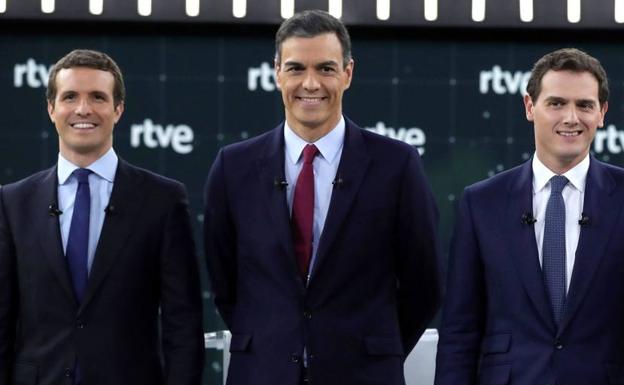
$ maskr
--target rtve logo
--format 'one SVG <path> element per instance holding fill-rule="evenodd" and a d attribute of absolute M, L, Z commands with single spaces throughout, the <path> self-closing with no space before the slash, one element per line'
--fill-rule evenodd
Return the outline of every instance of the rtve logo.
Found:
<path fill-rule="evenodd" d="M 190 126 L 183 124 L 177 125 L 169 124 L 165 127 L 159 124 L 154 124 L 151 119 L 145 119 L 142 124 L 131 124 L 130 137 L 131 146 L 136 148 L 143 144 L 149 148 L 166 148 L 171 147 L 177 154 L 187 154 L 193 151 L 194 132 Z"/>
<path fill-rule="evenodd" d="M 262 62 L 259 67 L 252 67 L 248 69 L 248 91 L 256 91 L 259 85 L 263 91 L 271 92 L 277 90 L 276 83 L 275 73 L 272 65 L 268 62 Z"/>
<path fill-rule="evenodd" d="M 504 70 L 498 65 L 494 65 L 491 70 L 481 71 L 479 75 L 479 90 L 481 94 L 487 94 L 491 91 L 497 94 L 516 94 L 520 93 L 525 94 L 528 81 L 532 71 L 522 72 L 524 71 L 517 71 L 513 72 Z"/>
<path fill-rule="evenodd" d="M 417 148 L 418 152 L 422 156 L 425 151 L 424 145 L 426 144 L 426 136 L 423 130 L 417 127 L 413 127 L 409 128 L 401 127 L 397 129 L 390 127 L 386 127 L 385 123 L 380 121 L 373 127 L 363 127 L 365 129 L 390 138 L 399 140 Z"/>
<path fill-rule="evenodd" d="M 15 64 L 13 74 L 13 82 L 15 88 L 20 88 L 25 85 L 31 88 L 47 87 L 48 78 L 52 65 L 47 66 L 43 64 L 39 64 L 32 58 L 28 58 L 25 64 Z"/>

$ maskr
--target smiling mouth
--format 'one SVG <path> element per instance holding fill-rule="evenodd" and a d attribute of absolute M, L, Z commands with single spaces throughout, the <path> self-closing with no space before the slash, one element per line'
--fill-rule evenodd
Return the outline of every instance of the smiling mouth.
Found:
<path fill-rule="evenodd" d="M 582 130 L 577 130 L 575 131 L 556 131 L 557 134 L 561 136 L 568 137 L 573 137 L 580 136 L 582 132 Z"/>
<path fill-rule="evenodd" d="M 301 101 L 305 103 L 319 103 L 324 100 L 328 98 L 324 97 L 306 97 L 296 96 L 296 99 Z"/>
<path fill-rule="evenodd" d="M 73 128 L 80 129 L 92 129 L 96 127 L 96 124 L 89 122 L 80 122 L 76 123 L 73 123 L 69 125 Z"/>

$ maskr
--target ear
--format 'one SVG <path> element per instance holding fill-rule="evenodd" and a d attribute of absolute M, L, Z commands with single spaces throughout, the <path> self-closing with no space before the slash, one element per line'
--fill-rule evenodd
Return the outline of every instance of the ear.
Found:
<path fill-rule="evenodd" d="M 55 123 L 54 114 L 54 105 L 49 101 L 47 101 L 47 108 L 48 114 L 52 123 Z"/>
<path fill-rule="evenodd" d="M 124 110 L 124 102 L 120 102 L 115 108 L 115 121 L 114 119 L 115 124 L 118 122 L 122 115 Z"/>
<path fill-rule="evenodd" d="M 345 90 L 349 88 L 352 80 L 354 68 L 354 60 L 351 58 L 348 63 L 344 70 L 347 77 L 345 86 Z"/>
<path fill-rule="evenodd" d="M 530 95 L 526 94 L 523 99 L 524 103 L 526 116 L 527 120 L 532 122 L 534 118 L 533 113 L 534 105 Z"/>
<path fill-rule="evenodd" d="M 280 71 L 281 67 L 276 57 L 274 60 L 274 74 L 276 82 L 276 86 L 278 90 L 281 90 L 281 78 Z"/>
<path fill-rule="evenodd" d="M 599 128 L 602 128 L 604 125 L 604 118 L 606 113 L 608 109 L 608 103 L 606 100 L 601 107 L 600 112 L 600 121 L 598 125 Z"/>

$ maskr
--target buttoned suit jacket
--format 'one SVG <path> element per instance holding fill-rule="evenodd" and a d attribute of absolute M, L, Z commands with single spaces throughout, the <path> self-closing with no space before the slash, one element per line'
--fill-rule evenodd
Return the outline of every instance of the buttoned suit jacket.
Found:
<path fill-rule="evenodd" d="M 219 152 L 210 172 L 206 189 L 205 240 L 208 264 L 216 304 L 227 326 L 232 332 L 228 385 L 253 385 L 298 384 L 305 345 L 312 384 L 329 385 L 404 385 L 403 362 L 438 307 L 437 228 L 437 208 L 414 147 L 361 129 L 346 118 L 345 140 L 326 219 L 307 288 L 298 270 L 294 253 L 284 179 L 284 143 L 283 124 L 271 131 L 252 139 L 225 147 Z"/>
<path fill-rule="evenodd" d="M 201 301 L 196 254 L 190 224 L 185 187 L 179 183 L 133 166 L 120 159 L 110 199 L 110 203 L 100 235 L 83 302 L 79 305 L 74 294 L 67 263 L 63 251 L 58 218 L 54 214 L 58 186 L 56 166 L 15 183 L 3 186 L 0 191 L 0 385 L 71 385 L 74 362 L 78 359 L 84 385 L 140 384 L 199 385 L 203 362 L 203 341 L 201 319 Z"/>
<path fill-rule="evenodd" d="M 562 318 L 558 327 L 554 320 L 539 261 L 534 229 L 528 218 L 532 212 L 532 168 L 530 160 L 522 165 L 466 188 L 461 200 L 451 252 L 446 293 L 436 366 L 436 385 L 462 385 L 489 384 L 534 385 L 538 384 L 593 385 L 624 383 L 624 248 L 622 204 L 624 200 L 624 170 L 602 163 L 591 157 L 584 195 L 583 213 L 590 221 L 581 227 L 573 271 Z"/>

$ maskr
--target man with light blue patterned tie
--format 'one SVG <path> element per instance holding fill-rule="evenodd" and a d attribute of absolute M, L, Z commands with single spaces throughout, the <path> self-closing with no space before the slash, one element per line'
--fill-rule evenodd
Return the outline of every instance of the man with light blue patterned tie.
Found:
<path fill-rule="evenodd" d="M 200 287 L 185 188 L 181 183 L 133 166 L 118 157 L 112 146 L 114 126 L 124 111 L 125 88 L 120 70 L 111 57 L 97 51 L 75 50 L 58 61 L 51 71 L 47 94 L 49 115 L 59 136 L 59 154 L 56 166 L 0 188 L 0 384 L 43 385 L 200 385 L 203 362 L 203 342 Z"/>
<path fill-rule="evenodd" d="M 606 74 L 599 61 L 578 49 L 560 49 L 544 56 L 535 63 L 524 98 L 526 118 L 534 125 L 535 155 L 524 164 L 466 188 L 460 203 L 448 270 L 447 293 L 442 318 L 436 368 L 436 385 L 508 384 L 513 385 L 604 385 L 624 382 L 624 238 L 620 234 L 624 226 L 624 170 L 601 162 L 590 155 L 591 143 L 607 112 L 609 91 Z"/>

